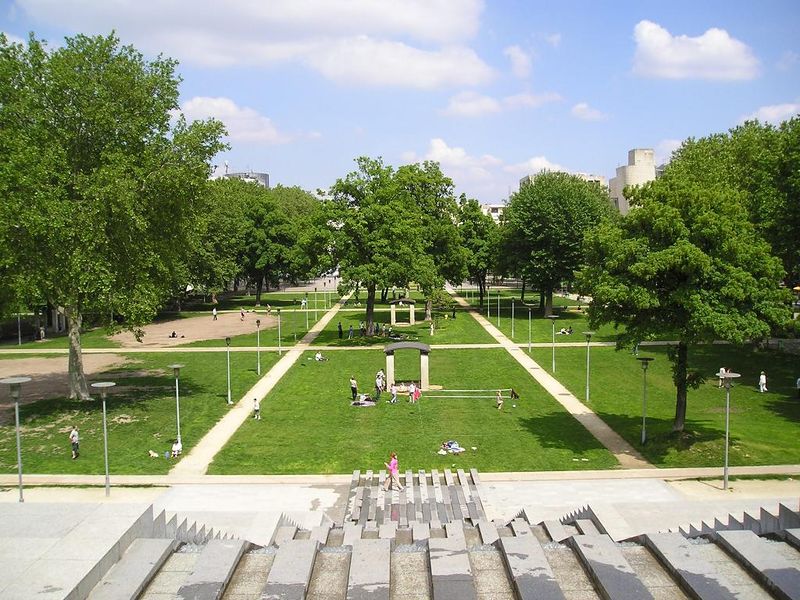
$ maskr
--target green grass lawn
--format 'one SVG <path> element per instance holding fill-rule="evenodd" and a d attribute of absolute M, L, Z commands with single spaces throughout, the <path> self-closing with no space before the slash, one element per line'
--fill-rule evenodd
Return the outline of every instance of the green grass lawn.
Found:
<path fill-rule="evenodd" d="M 0 345 L 1 349 L 12 349 L 16 348 L 23 349 L 67 349 L 69 346 L 69 339 L 66 333 L 50 337 L 42 341 L 23 341 L 23 345 L 17 345 L 16 340 L 12 343 L 7 342 Z M 81 337 L 81 344 L 83 348 L 108 348 L 119 347 L 120 344 L 116 341 L 109 338 L 106 329 L 102 327 L 99 327 L 82 332 Z"/>
<path fill-rule="evenodd" d="M 299 308 L 301 300 L 305 296 L 305 292 L 274 291 L 262 293 L 260 309 L 265 309 L 268 304 L 273 308 Z M 255 295 L 245 294 L 225 294 L 220 296 L 216 305 L 218 310 L 238 311 L 240 308 L 251 309 L 255 308 Z M 330 307 L 338 301 L 339 296 L 335 289 L 331 290 L 321 286 L 316 295 L 317 308 L 321 310 L 326 306 Z M 201 299 L 195 299 L 185 305 L 189 311 L 209 313 L 215 305 L 210 301 L 210 295 L 205 301 Z M 308 294 L 309 308 L 314 309 L 315 293 L 311 290 Z"/>
<path fill-rule="evenodd" d="M 169 449 L 176 434 L 174 379 L 168 365 L 178 362 L 186 365 L 181 371 L 180 384 L 181 431 L 185 453 L 189 451 L 204 434 L 229 410 L 226 401 L 227 380 L 225 353 L 166 353 L 137 355 L 136 361 L 108 373 L 118 386 L 107 399 L 110 470 L 112 474 L 166 473 L 173 464 L 162 456 Z M 101 403 L 99 399 L 90 401 L 72 401 L 62 398 L 21 405 L 23 466 L 26 473 L 100 474 L 104 472 Z M 232 396 L 235 402 L 257 381 L 255 353 L 231 353 Z M 11 420 L 0 426 L 0 471 L 7 473 L 16 472 L 16 449 L 12 410 L 5 415 Z M 72 423 L 78 426 L 81 438 L 81 457 L 75 461 L 71 460 L 68 433 Z M 262 375 L 278 360 L 277 352 L 261 354 Z M 148 458 L 148 450 L 159 452 L 160 458 Z M 100 374 L 93 381 L 107 379 L 106 374 Z"/>
<path fill-rule="evenodd" d="M 675 411 L 675 391 L 665 347 L 643 347 L 639 355 L 655 357 L 648 370 L 647 444 L 641 448 L 643 377 L 639 363 L 629 351 L 593 347 L 590 351 L 590 405 L 608 424 L 656 465 L 664 467 L 715 466 L 722 464 L 724 448 L 725 390 L 718 388 L 718 379 L 712 375 L 723 365 L 742 375 L 731 390 L 730 436 L 730 465 L 794 464 L 800 462 L 800 400 L 796 399 L 797 356 L 724 345 L 707 345 L 690 349 L 690 364 L 708 374 L 708 380 L 697 390 L 689 390 L 685 431 L 682 436 L 671 432 Z M 581 400 L 585 400 L 586 350 L 577 348 L 556 348 L 556 377 Z M 546 349 L 533 349 L 533 358 L 550 372 L 552 354 Z M 759 394 L 756 385 L 761 369 L 767 370 L 769 393 Z"/>
<path fill-rule="evenodd" d="M 473 467 L 488 471 L 542 470 L 608 468 L 616 465 L 615 459 L 525 373 L 503 349 L 467 350 L 436 350 L 431 354 L 430 383 L 452 389 L 489 389 L 513 387 L 522 395 L 515 409 L 508 400 L 503 412 L 495 410 L 493 398 L 476 399 L 428 398 L 437 392 L 424 393 L 419 404 L 411 405 L 402 397 L 399 404 L 389 405 L 386 392 L 375 408 L 351 408 L 348 376 L 355 375 L 362 391 L 372 391 L 375 372 L 386 364 L 382 351 L 330 352 L 328 362 L 316 363 L 307 352 L 280 382 L 262 405 L 262 421 L 247 421 L 213 462 L 208 472 L 216 474 L 292 473 L 346 473 L 356 469 L 380 469 L 390 450 L 398 451 L 402 469 L 426 469 L 451 467 Z M 400 381 L 418 377 L 418 352 L 408 350 L 396 354 L 396 377 Z M 468 450 L 460 456 L 436 454 L 442 441 L 454 439 Z"/>
<path fill-rule="evenodd" d="M 424 322 L 424 307 L 415 311 L 416 324 L 412 326 L 394 326 L 394 333 L 401 335 L 405 340 L 422 342 L 428 344 L 491 343 L 495 341 L 477 322 L 468 312 L 458 310 L 456 319 L 450 318 L 452 311 L 434 311 L 434 317 L 437 325 L 433 336 L 430 335 L 430 322 Z M 366 319 L 366 312 L 345 310 L 338 313 L 316 339 L 315 344 L 325 344 L 335 346 L 355 346 L 384 345 L 392 341 L 382 335 L 362 338 L 359 334 L 359 322 Z M 389 325 L 390 320 L 390 312 L 386 310 L 374 312 L 376 323 Z M 404 310 L 399 309 L 397 315 L 398 321 L 408 322 L 408 308 Z M 343 339 L 339 341 L 337 328 L 339 321 L 343 325 Z M 354 337 L 351 341 L 347 339 L 350 325 L 353 325 Z"/>

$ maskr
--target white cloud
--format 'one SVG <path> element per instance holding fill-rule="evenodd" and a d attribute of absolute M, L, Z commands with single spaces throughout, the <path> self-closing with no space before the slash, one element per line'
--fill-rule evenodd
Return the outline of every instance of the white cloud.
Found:
<path fill-rule="evenodd" d="M 635 74 L 645 77 L 671 79 L 738 80 L 748 80 L 756 77 L 759 69 L 759 63 L 748 46 L 742 42 L 732 37 L 724 29 L 712 28 L 696 38 L 684 35 L 674 36 L 660 25 L 643 19 L 634 27 L 634 37 L 636 44 L 633 70 Z"/>
<path fill-rule="evenodd" d="M 561 100 L 561 96 L 552 92 L 547 92 L 540 94 L 535 94 L 527 92 L 509 96 L 499 99 L 469 91 L 464 91 L 450 98 L 447 107 L 441 112 L 445 115 L 459 117 L 477 117 L 489 114 L 495 114 L 503 111 L 521 108 L 537 108 L 547 103 Z"/>
<path fill-rule="evenodd" d="M 681 147 L 683 141 L 676 139 L 665 139 L 656 144 L 654 151 L 656 164 L 659 165 L 669 162 L 674 151 Z"/>
<path fill-rule="evenodd" d="M 522 79 L 526 78 L 530 75 L 531 65 L 531 59 L 530 55 L 517 45 L 513 45 L 505 48 L 502 52 L 510 59 L 512 72 L 515 76 Z"/>
<path fill-rule="evenodd" d="M 494 98 L 476 93 L 471 91 L 464 91 L 450 98 L 448 105 L 441 113 L 449 116 L 464 117 L 475 117 L 487 114 L 497 113 L 502 110 L 502 106 L 500 102 Z"/>
<path fill-rule="evenodd" d="M 181 110 L 188 120 L 214 118 L 218 119 L 225 124 L 230 140 L 242 142 L 258 142 L 272 144 L 278 144 L 290 141 L 292 137 L 278 131 L 270 119 L 260 114 L 252 108 L 238 106 L 233 100 L 223 97 L 195 97 L 181 104 Z"/>
<path fill-rule="evenodd" d="M 556 48 L 559 46 L 562 40 L 562 35 L 559 33 L 549 34 L 544 36 L 545 41 L 553 47 Z"/>
<path fill-rule="evenodd" d="M 788 120 L 800 113 L 800 103 L 786 103 L 774 105 L 762 106 L 752 113 L 741 117 L 740 123 L 749 120 L 757 120 L 767 123 L 771 123 L 777 125 L 784 121 Z"/>
<path fill-rule="evenodd" d="M 561 165 L 552 162 L 544 156 L 536 156 L 522 162 L 506 166 L 502 169 L 508 173 L 512 173 L 519 176 L 538 173 L 544 170 L 549 171 L 567 171 Z"/>
<path fill-rule="evenodd" d="M 483 0 L 408 0 L 398 3 L 375 0 L 274 0 L 268 2 L 237 2 L 221 4 L 210 0 L 173 0 L 159 4 L 155 15 L 151 4 L 133 0 L 98 2 L 87 0 L 16 0 L 16 6 L 37 22 L 89 33 L 105 33 L 114 28 L 124 41 L 152 54 L 163 53 L 185 63 L 211 67 L 266 66 L 289 62 L 305 65 L 332 80 L 348 84 L 389 85 L 429 88 L 450 85 L 474 85 L 484 83 L 492 77 L 492 69 L 465 45 L 478 33 Z"/>
<path fill-rule="evenodd" d="M 571 110 L 571 114 L 578 119 L 590 121 L 597 121 L 606 120 L 609 116 L 597 109 L 590 107 L 588 103 L 584 102 L 581 102 L 574 105 Z"/>
<path fill-rule="evenodd" d="M 541 156 L 537 156 L 520 163 L 508 165 L 501 159 L 490 154 L 472 155 L 463 147 L 451 146 L 442 138 L 434 138 L 429 141 L 428 150 L 421 156 L 412 151 L 403 153 L 402 158 L 408 163 L 424 160 L 438 161 L 443 172 L 453 180 L 459 193 L 464 192 L 482 202 L 495 202 L 507 196 L 511 190 L 517 189 L 520 175 L 539 172 L 543 169 L 556 170 L 563 170 L 560 166 Z"/>

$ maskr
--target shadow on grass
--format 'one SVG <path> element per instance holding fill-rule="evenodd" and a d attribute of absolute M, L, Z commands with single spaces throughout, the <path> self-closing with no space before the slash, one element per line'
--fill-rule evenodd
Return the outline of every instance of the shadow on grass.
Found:
<path fill-rule="evenodd" d="M 578 455 L 604 448 L 602 444 L 577 422 L 573 416 L 565 412 L 557 412 L 534 417 L 519 419 L 519 425 L 535 437 L 543 448 L 550 449 L 566 450 Z"/>

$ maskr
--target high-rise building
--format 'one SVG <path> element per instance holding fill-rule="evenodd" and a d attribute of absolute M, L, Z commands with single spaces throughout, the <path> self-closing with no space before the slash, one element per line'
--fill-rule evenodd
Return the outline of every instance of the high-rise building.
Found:
<path fill-rule="evenodd" d="M 626 186 L 637 186 L 656 179 L 656 170 L 654 149 L 633 149 L 628 152 L 628 164 L 617 168 L 615 177 L 609 181 L 609 192 L 612 203 L 618 209 L 621 214 L 626 214 L 630 209 L 628 199 L 624 196 L 623 191 Z"/>
<path fill-rule="evenodd" d="M 256 183 L 266 188 L 269 188 L 269 174 L 267 173 L 249 171 L 247 172 L 224 173 L 223 177 L 230 178 L 237 178 L 249 182 Z"/>

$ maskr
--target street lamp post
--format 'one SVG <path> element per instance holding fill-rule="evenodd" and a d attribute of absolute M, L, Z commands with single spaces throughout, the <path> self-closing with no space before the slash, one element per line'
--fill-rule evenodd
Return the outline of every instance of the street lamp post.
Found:
<path fill-rule="evenodd" d="M 257 373 L 260 377 L 261 372 L 260 353 L 260 326 L 261 322 L 260 319 L 256 319 L 257 335 Z"/>
<path fill-rule="evenodd" d="M 277 309 L 278 323 L 278 349 L 279 355 L 280 357 L 282 353 L 281 336 L 281 309 L 279 308 Z"/>
<path fill-rule="evenodd" d="M 528 352 L 530 355 L 531 351 L 531 308 L 529 305 L 528 310 Z"/>
<path fill-rule="evenodd" d="M 21 326 L 21 319 L 19 311 L 17 314 L 18 335 L 18 345 L 22 345 Z"/>
<path fill-rule="evenodd" d="M 308 294 L 306 291 L 305 296 L 305 304 L 304 302 L 305 308 L 306 332 L 307 331 L 308 333 L 309 327 L 308 306 Z"/>
<path fill-rule="evenodd" d="M 497 327 L 499 330 L 500 326 L 500 292 L 498 287 L 497 294 Z"/>
<path fill-rule="evenodd" d="M 17 455 L 18 475 L 19 499 L 20 504 L 24 502 L 23 492 L 22 473 L 21 445 L 20 430 L 19 407 L 19 401 L 21 389 L 21 384 L 31 381 L 31 378 L 26 376 L 20 376 L 7 378 L 0 380 L 1 383 L 10 385 L 10 393 L 15 405 L 15 420 L 16 442 Z"/>
<path fill-rule="evenodd" d="M 515 329 L 515 302 L 513 298 L 511 300 L 511 336 L 512 340 L 514 339 Z"/>
<path fill-rule="evenodd" d="M 730 389 L 732 384 L 732 380 L 741 376 L 739 373 L 729 372 L 721 372 L 720 375 L 724 380 L 724 385 L 726 390 L 725 431 L 724 471 L 723 486 L 724 491 L 728 489 L 729 452 L 729 428 L 730 406 Z"/>
<path fill-rule="evenodd" d="M 115 386 L 115 382 L 106 381 L 90 384 L 94 388 L 99 389 L 102 401 L 103 423 L 104 456 L 105 472 L 105 494 L 107 498 L 110 494 L 110 482 L 109 473 L 108 450 L 107 422 L 106 403 L 106 397 L 108 389 Z"/>
<path fill-rule="evenodd" d="M 231 340 L 230 336 L 225 338 L 226 346 L 227 372 L 227 404 L 229 405 L 233 404 L 231 394 L 231 381 L 230 358 L 230 346 Z"/>
<path fill-rule="evenodd" d="M 318 308 L 317 297 L 317 289 L 315 286 L 314 291 L 314 315 L 315 323 L 318 318 L 318 314 L 317 312 Z"/>
<path fill-rule="evenodd" d="M 547 318 L 551 320 L 552 326 L 552 371 L 554 374 L 556 370 L 555 351 L 555 320 L 559 318 L 558 315 L 548 315 Z"/>
<path fill-rule="evenodd" d="M 487 320 L 490 319 L 490 307 L 491 303 L 489 287 L 487 284 L 486 288 L 486 292 L 485 297 L 486 295 L 487 313 Z"/>
<path fill-rule="evenodd" d="M 643 446 L 646 442 L 646 426 L 647 404 L 647 377 L 646 375 L 649 364 L 655 358 L 651 357 L 637 357 L 637 359 L 641 364 L 643 375 L 643 389 L 642 412 L 642 420 L 641 443 Z"/>
<path fill-rule="evenodd" d="M 173 369 L 173 373 L 175 381 L 176 416 L 177 441 L 182 444 L 181 430 L 180 425 L 180 408 L 179 385 L 179 379 L 180 369 L 186 365 L 181 364 L 173 364 L 168 366 Z"/>
<path fill-rule="evenodd" d="M 586 338 L 586 390 L 585 399 L 587 404 L 589 403 L 590 395 L 590 341 L 595 332 L 591 331 L 585 331 L 584 334 Z"/>

